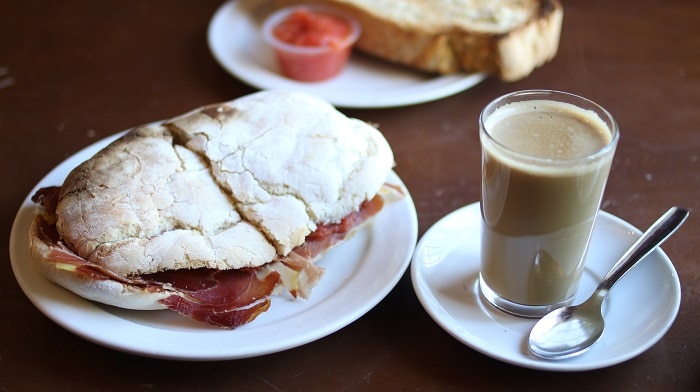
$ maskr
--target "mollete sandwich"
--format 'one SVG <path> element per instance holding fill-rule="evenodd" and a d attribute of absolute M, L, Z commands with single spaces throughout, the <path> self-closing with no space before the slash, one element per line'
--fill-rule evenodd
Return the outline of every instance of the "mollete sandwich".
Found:
<path fill-rule="evenodd" d="M 306 299 L 325 271 L 314 264 L 328 249 L 344 241 L 382 209 L 386 187 L 385 182 L 393 164 L 393 153 L 380 131 L 364 122 L 346 117 L 325 101 L 302 93 L 263 91 L 224 103 L 201 108 L 167 121 L 136 127 L 73 170 L 62 185 L 39 189 L 32 199 L 37 205 L 37 214 L 31 226 L 29 238 L 31 256 L 44 277 L 89 300 L 124 308 L 140 310 L 170 309 L 197 320 L 225 328 L 233 328 L 250 322 L 270 307 L 270 296 L 286 292 Z"/>

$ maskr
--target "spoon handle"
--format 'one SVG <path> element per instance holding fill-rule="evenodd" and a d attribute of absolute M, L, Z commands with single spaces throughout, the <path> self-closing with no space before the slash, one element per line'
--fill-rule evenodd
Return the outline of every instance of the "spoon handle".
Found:
<path fill-rule="evenodd" d="M 672 207 L 654 223 L 647 230 L 619 260 L 599 283 L 598 289 L 608 290 L 633 266 L 644 257 L 668 238 L 685 220 L 689 214 L 688 210 L 678 207 Z"/>

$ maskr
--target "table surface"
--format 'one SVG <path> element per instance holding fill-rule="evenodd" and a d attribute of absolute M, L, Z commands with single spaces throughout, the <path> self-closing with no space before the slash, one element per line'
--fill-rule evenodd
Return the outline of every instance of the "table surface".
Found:
<path fill-rule="evenodd" d="M 112 350 L 82 339 L 55 324 L 34 307 L 17 284 L 10 265 L 8 245 L 11 227 L 19 206 L 37 182 L 56 165 L 85 146 L 114 133 L 142 123 L 171 117 L 205 104 L 227 100 L 255 91 L 223 70 L 210 55 L 206 39 L 208 22 L 222 1 L 5 1 L 0 17 L 0 171 L 4 189 L 0 193 L 2 252 L 0 271 L 0 391 L 247 390 L 274 391 L 457 390 L 670 390 L 700 390 L 700 346 L 698 316 L 700 309 L 700 271 L 698 267 L 700 194 L 700 71 L 700 3 L 695 1 L 610 0 L 564 1 L 565 17 L 558 57 L 523 80 L 508 84 L 492 77 L 466 91 L 437 101 L 399 108 L 342 110 L 348 115 L 379 124 L 395 152 L 397 171 L 414 197 L 421 235 L 445 214 L 479 199 L 480 179 L 477 118 L 481 108 L 496 96 L 532 87 L 562 90 L 585 96 L 607 108 L 618 121 L 622 135 L 603 202 L 603 209 L 643 229 L 672 204 L 690 208 L 691 219 L 662 247 L 676 267 L 682 288 L 682 305 L 673 326 L 659 342 L 640 355 L 621 364 L 598 370 L 568 373 L 531 370 L 503 363 L 468 348 L 443 331 L 420 306 L 407 272 L 388 296 L 362 318 L 337 332 L 304 346 L 260 357 L 227 361 L 193 362 L 147 358 Z"/>

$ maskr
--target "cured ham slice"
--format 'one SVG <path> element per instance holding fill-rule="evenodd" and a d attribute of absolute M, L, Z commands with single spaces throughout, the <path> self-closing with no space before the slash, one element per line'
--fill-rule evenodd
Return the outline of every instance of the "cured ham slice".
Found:
<path fill-rule="evenodd" d="M 199 321 L 226 328 L 233 328 L 247 323 L 253 320 L 260 314 L 268 309 L 270 305 L 269 297 L 279 280 L 279 274 L 271 273 L 260 280 L 253 269 L 227 270 L 198 269 L 200 270 L 183 270 L 163 272 L 142 277 L 164 286 L 167 285 L 178 292 L 178 295 L 172 295 L 160 301 L 172 310 Z"/>

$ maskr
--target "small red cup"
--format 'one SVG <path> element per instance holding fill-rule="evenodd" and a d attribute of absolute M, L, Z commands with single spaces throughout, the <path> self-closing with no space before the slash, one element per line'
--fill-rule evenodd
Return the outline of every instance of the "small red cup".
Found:
<path fill-rule="evenodd" d="M 301 5 L 283 8 L 273 13 L 265 19 L 262 29 L 263 38 L 274 50 L 282 74 L 291 79 L 307 82 L 315 82 L 329 79 L 339 74 L 345 66 L 349 58 L 353 45 L 361 35 L 361 26 L 355 19 L 339 10 L 334 8 L 320 5 Z M 300 13 L 304 13 L 323 18 L 322 23 L 317 26 L 306 25 L 299 29 L 300 33 L 317 34 L 322 34 L 324 26 L 330 20 L 334 23 L 344 23 L 348 28 L 347 36 L 341 37 L 331 37 L 329 43 L 312 44 L 308 42 L 298 43 L 291 43 L 282 39 L 275 33 L 278 26 L 294 17 L 299 17 Z M 304 41 L 304 37 L 293 37 L 300 41 Z M 304 23 L 311 23 L 307 19 Z"/>

